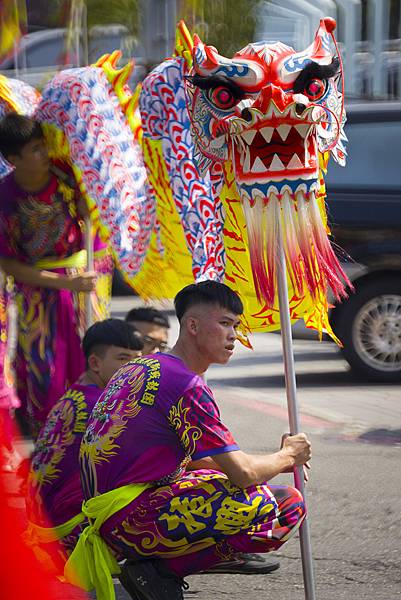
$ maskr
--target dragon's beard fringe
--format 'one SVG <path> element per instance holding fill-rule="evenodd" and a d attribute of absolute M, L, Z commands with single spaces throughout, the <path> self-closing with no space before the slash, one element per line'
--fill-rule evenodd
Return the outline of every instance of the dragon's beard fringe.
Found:
<path fill-rule="evenodd" d="M 288 277 L 292 293 L 300 297 L 307 295 L 317 302 L 327 292 L 327 288 L 330 287 L 336 300 L 346 296 L 345 286 L 350 284 L 334 252 L 327 235 L 325 225 L 322 220 L 315 193 L 309 192 L 307 197 L 302 190 L 293 194 L 285 190 L 280 196 L 272 193 L 267 197 L 253 195 L 252 206 L 247 198 L 241 200 L 247 224 L 250 258 L 256 293 L 259 301 L 272 308 L 276 305 L 278 252 L 281 237 L 284 250 Z"/>

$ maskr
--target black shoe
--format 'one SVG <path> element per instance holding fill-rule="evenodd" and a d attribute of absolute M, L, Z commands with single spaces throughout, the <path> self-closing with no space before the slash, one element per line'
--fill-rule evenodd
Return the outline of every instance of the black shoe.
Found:
<path fill-rule="evenodd" d="M 121 583 L 133 600 L 184 600 L 182 588 L 187 589 L 189 585 L 169 570 L 161 560 L 155 559 L 139 561 L 128 561 L 122 566 L 121 573 L 119 577 Z"/>
<path fill-rule="evenodd" d="M 231 560 L 219 563 L 210 567 L 204 573 L 248 574 L 266 574 L 277 570 L 280 566 L 279 560 L 271 555 L 265 556 L 254 553 L 240 553 Z"/>

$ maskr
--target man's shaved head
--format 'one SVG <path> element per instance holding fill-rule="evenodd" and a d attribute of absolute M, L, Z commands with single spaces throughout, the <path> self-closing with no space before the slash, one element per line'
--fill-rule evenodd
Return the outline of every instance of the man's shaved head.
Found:
<path fill-rule="evenodd" d="M 243 314 L 243 305 L 238 295 L 230 288 L 226 285 L 215 281 L 204 281 L 202 282 L 189 285 L 182 289 L 176 296 L 174 302 L 177 317 L 180 322 L 189 309 L 194 309 L 203 306 L 208 306 L 215 305 L 226 309 L 232 313 L 238 315 Z"/>

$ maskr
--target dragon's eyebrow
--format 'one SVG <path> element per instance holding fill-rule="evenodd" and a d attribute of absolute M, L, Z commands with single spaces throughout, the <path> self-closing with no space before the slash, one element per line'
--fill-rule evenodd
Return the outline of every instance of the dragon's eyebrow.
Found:
<path fill-rule="evenodd" d="M 192 76 L 186 76 L 184 77 L 194 85 L 202 89 L 206 90 L 222 86 L 229 88 L 230 90 L 236 98 L 240 99 L 245 96 L 245 92 L 235 83 L 231 80 L 224 76 L 220 75 L 213 75 L 204 77 L 197 74 Z"/>
<path fill-rule="evenodd" d="M 294 83 L 293 89 L 295 93 L 302 92 L 309 81 L 313 79 L 320 79 L 322 80 L 331 78 L 339 72 L 340 68 L 340 62 L 338 57 L 334 57 L 330 65 L 321 65 L 313 61 L 309 62 L 302 70 Z"/>

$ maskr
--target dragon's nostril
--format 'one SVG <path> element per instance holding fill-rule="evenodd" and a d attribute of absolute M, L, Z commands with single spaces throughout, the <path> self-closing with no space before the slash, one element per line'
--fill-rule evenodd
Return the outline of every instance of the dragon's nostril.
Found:
<path fill-rule="evenodd" d="M 243 119 L 249 122 L 252 120 L 252 116 L 251 113 L 248 108 L 244 108 L 241 112 L 241 115 Z"/>

